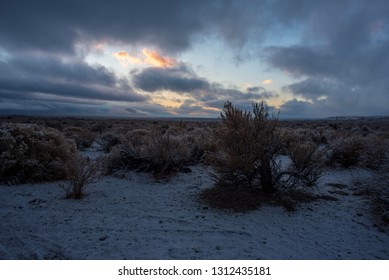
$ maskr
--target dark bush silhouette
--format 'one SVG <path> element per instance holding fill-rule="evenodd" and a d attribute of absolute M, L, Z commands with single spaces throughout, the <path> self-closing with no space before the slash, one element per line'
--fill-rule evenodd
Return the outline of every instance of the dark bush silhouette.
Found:
<path fill-rule="evenodd" d="M 270 117 L 266 106 L 262 103 L 253 104 L 252 112 L 244 111 L 233 106 L 231 102 L 226 101 L 220 118 L 221 122 L 214 135 L 217 149 L 209 154 L 209 162 L 212 167 L 212 174 L 216 182 L 217 187 L 238 188 L 246 187 L 247 189 L 260 188 L 264 194 L 271 194 L 282 188 L 288 188 L 306 185 L 311 186 L 315 184 L 320 175 L 324 157 L 319 145 L 308 139 L 302 140 L 292 135 L 285 137 L 281 132 L 278 119 Z M 282 166 L 280 157 L 281 153 L 288 158 L 289 164 Z"/>
<path fill-rule="evenodd" d="M 98 181 L 102 175 L 101 168 L 101 159 L 94 160 L 78 155 L 67 162 L 65 169 L 65 174 L 68 181 L 66 185 L 62 183 L 58 185 L 66 192 L 66 198 L 81 199 L 85 194 L 85 190 L 87 186 Z"/>

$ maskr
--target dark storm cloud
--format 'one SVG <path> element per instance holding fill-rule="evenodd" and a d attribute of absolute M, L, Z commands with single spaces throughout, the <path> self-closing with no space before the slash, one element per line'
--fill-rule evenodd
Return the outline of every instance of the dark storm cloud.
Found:
<path fill-rule="evenodd" d="M 298 101 L 297 99 L 293 99 L 284 103 L 281 107 L 280 113 L 283 118 L 305 118 L 320 117 L 313 115 L 314 111 L 311 103 L 303 101 Z"/>
<path fill-rule="evenodd" d="M 248 87 L 247 90 L 249 92 L 256 92 L 262 91 L 266 90 L 262 87 L 258 87 L 258 86 L 256 87 Z"/>
<path fill-rule="evenodd" d="M 0 1 L 0 98 L 7 100 L 25 99 L 36 100 L 77 99 L 95 101 L 146 101 L 144 97 L 136 93 L 125 80 L 120 80 L 109 70 L 101 66 L 91 66 L 83 62 L 77 47 L 87 48 L 98 42 L 116 43 L 140 46 L 151 45 L 168 53 L 178 53 L 189 49 L 193 41 L 208 36 L 225 40 L 239 58 L 253 58 L 253 53 L 259 54 L 270 69 L 279 69 L 300 80 L 282 87 L 296 96 L 306 98 L 313 103 L 291 100 L 282 107 L 298 114 L 298 109 L 307 108 L 303 113 L 341 114 L 345 113 L 366 114 L 388 113 L 389 63 L 389 2 L 385 0 L 344 0 L 313 1 L 309 0 L 217 1 L 202 0 L 194 1 L 168 0 L 164 1 L 142 0 L 137 1 L 115 0 L 110 1 L 96 0 L 75 1 L 15 0 L 16 1 Z M 255 87 L 245 90 L 228 88 L 196 75 L 188 66 L 182 66 L 173 68 L 148 68 L 134 74 L 133 80 L 136 87 L 151 93 L 161 90 L 170 90 L 193 98 L 209 105 L 222 103 L 226 99 L 249 103 L 254 100 L 266 99 L 276 94 Z"/>
<path fill-rule="evenodd" d="M 125 101 L 129 102 L 146 101 L 145 97 L 136 93 L 122 80 L 118 79 L 114 73 L 101 66 L 92 66 L 80 61 L 72 61 L 64 62 L 60 59 L 55 57 L 20 57 L 12 59 L 6 62 L 1 62 L 0 77 L 0 98 L 15 99 L 45 99 L 41 96 L 46 96 L 47 100 L 70 98 L 77 98 L 87 100 L 92 103 L 96 100 L 107 101 Z"/>
<path fill-rule="evenodd" d="M 270 47 L 266 49 L 267 57 L 267 62 L 271 65 L 286 71 L 290 74 L 297 77 L 308 75 L 312 76 L 335 75 L 336 68 L 338 65 L 336 56 L 325 53 L 321 50 L 304 46 L 292 46 L 290 47 Z"/>
<path fill-rule="evenodd" d="M 103 104 L 91 104 L 60 102 L 53 100 L 49 102 L 46 100 L 41 101 L 36 99 L 32 100 L 21 100 L 11 99 L 13 100 L 8 100 L 2 103 L 0 100 L 0 114 L 8 114 L 12 115 L 16 114 L 25 115 L 60 115 L 73 116 L 71 115 L 83 116 L 88 115 L 93 116 L 99 116 L 106 115 L 110 112 L 110 108 Z"/>
<path fill-rule="evenodd" d="M 73 52 L 75 42 L 88 38 L 94 40 L 109 40 L 127 43 L 143 43 L 154 44 L 166 50 L 175 51 L 187 49 L 193 36 L 216 25 L 220 33 L 229 40 L 235 42 L 242 41 L 244 32 L 237 32 L 235 21 L 240 24 L 245 24 L 244 17 L 236 17 L 237 11 L 236 7 L 239 3 L 235 1 L 208 1 L 204 0 L 192 1 L 171 0 L 161 1 L 146 0 L 138 1 L 114 0 L 108 2 L 103 0 L 77 1 L 73 0 L 59 1 L 39 0 L 35 1 L 24 0 L 2 1 L 0 5 L 0 43 L 10 49 L 28 49 L 68 53 Z M 224 18 L 223 26 L 216 23 Z"/>
<path fill-rule="evenodd" d="M 133 74 L 133 82 L 136 88 L 152 93 L 164 90 L 167 90 L 178 93 L 204 103 L 206 105 L 213 107 L 220 108 L 219 105 L 224 103 L 226 99 L 236 102 L 245 102 L 249 104 L 255 102 L 269 98 L 276 95 L 266 90 L 262 87 L 250 87 L 245 91 L 232 87 L 226 87 L 220 84 L 211 82 L 204 78 L 200 77 L 194 72 L 190 66 L 183 63 L 181 63 L 175 67 L 169 68 L 158 68 L 154 67 L 144 69 L 139 72 Z M 182 112 L 184 107 L 189 109 L 189 106 L 182 106 L 181 110 Z M 195 107 L 190 106 L 191 110 Z"/>
<path fill-rule="evenodd" d="M 199 78 L 193 71 L 183 64 L 182 64 L 177 67 L 171 68 L 156 68 L 158 67 L 147 68 L 143 70 L 139 73 L 133 76 L 133 81 L 136 87 L 141 89 L 145 91 L 152 92 L 163 90 L 168 90 L 181 93 L 190 92 L 197 90 L 205 89 L 209 88 L 209 83 L 204 79 Z"/>
<path fill-rule="evenodd" d="M 284 86 L 284 90 L 312 101 L 313 103 L 303 103 L 293 100 L 283 106 L 289 112 L 293 110 L 298 114 L 303 112 L 296 108 L 312 108 L 311 112 L 305 109 L 304 114 L 322 112 L 322 116 L 330 114 L 340 115 L 345 114 L 389 114 L 386 104 L 389 104 L 389 96 L 387 90 L 389 83 L 387 76 L 389 72 L 389 23 L 387 15 L 389 11 L 389 1 L 375 1 L 371 2 L 361 1 L 322 1 L 313 5 L 307 1 L 299 1 L 297 7 L 282 11 L 285 17 L 290 19 L 289 23 L 300 24 L 304 37 L 300 44 L 289 46 L 272 46 L 267 48 L 265 52 L 265 61 L 271 66 L 282 70 L 297 78 L 302 78 L 302 81 Z M 318 98 L 326 96 L 323 100 Z"/>
<path fill-rule="evenodd" d="M 341 85 L 335 84 L 332 80 L 320 78 L 309 78 L 299 82 L 295 83 L 284 87 L 282 90 L 292 92 L 296 96 L 303 97 L 310 100 L 316 100 L 322 97 L 327 97 L 341 92 Z M 342 89 L 345 90 L 347 89 Z"/>

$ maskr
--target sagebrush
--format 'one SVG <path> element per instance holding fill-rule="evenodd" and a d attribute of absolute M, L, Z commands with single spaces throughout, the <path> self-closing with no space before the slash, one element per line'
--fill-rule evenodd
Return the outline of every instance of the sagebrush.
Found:
<path fill-rule="evenodd" d="M 65 167 L 65 171 L 66 179 L 68 180 L 67 184 L 60 183 L 59 185 L 65 192 L 67 198 L 80 199 L 85 195 L 85 190 L 88 185 L 95 183 L 99 180 L 102 174 L 101 170 L 102 159 L 92 160 L 86 157 L 78 155 L 69 161 L 68 161 Z"/>
<path fill-rule="evenodd" d="M 65 175 L 63 167 L 77 154 L 76 144 L 72 141 L 65 138 L 58 130 L 33 124 L 9 123 L 3 123 L 0 127 L 0 181 L 6 182 L 10 184 L 17 184 L 29 182 L 34 182 L 51 181 L 65 179 Z"/>
<path fill-rule="evenodd" d="M 309 139 L 302 141 L 290 138 L 294 135 L 288 137 L 288 142 L 281 132 L 278 119 L 269 115 L 268 109 L 263 102 L 253 104 L 252 112 L 242 110 L 235 107 L 230 102 L 226 102 L 220 117 L 221 123 L 217 129 L 214 136 L 218 148 L 210 154 L 209 158 L 217 185 L 237 186 L 259 187 L 266 193 L 271 193 L 282 187 L 293 187 L 297 185 L 314 185 L 320 175 L 324 156 L 319 147 L 320 143 L 315 143 Z M 283 168 L 280 158 L 281 154 L 286 154 L 290 162 L 287 166 Z"/>

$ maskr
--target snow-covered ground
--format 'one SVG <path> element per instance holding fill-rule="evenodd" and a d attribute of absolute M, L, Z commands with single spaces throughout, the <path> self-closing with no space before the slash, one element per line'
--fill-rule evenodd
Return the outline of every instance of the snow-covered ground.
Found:
<path fill-rule="evenodd" d="M 352 195 L 357 187 L 352 184 L 355 179 L 369 177 L 368 172 L 359 169 L 327 171 L 319 185 L 319 192 L 337 197 L 338 201 L 322 200 L 300 205 L 296 212 L 287 212 L 281 207 L 263 206 L 258 210 L 246 213 L 235 213 L 212 209 L 198 199 L 202 189 L 212 187 L 212 181 L 204 167 L 192 166 L 192 173 L 179 174 L 166 183 L 155 182 L 150 174 L 131 172 L 120 172 L 113 176 L 108 176 L 87 188 L 88 195 L 82 200 L 64 199 L 64 191 L 54 183 L 12 186 L 0 185 L 0 259 L 389 259 L 389 233 L 381 232 L 374 224 L 374 219 L 370 216 L 366 197 Z M 327 183 L 348 185 L 331 185 Z"/>

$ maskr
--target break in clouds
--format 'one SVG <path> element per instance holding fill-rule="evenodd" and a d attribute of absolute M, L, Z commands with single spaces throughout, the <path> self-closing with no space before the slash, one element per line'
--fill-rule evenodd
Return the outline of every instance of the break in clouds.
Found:
<path fill-rule="evenodd" d="M 364 1 L 303 1 L 109 1 L 15 1 L 0 2 L 0 113 L 51 114 L 130 115 L 157 116 L 169 115 L 172 109 L 155 102 L 155 96 L 167 91 L 182 100 L 173 113 L 185 116 L 189 114 L 207 116 L 217 116 L 217 110 L 227 99 L 244 108 L 249 108 L 252 102 L 277 98 L 281 100 L 278 106 L 282 117 L 324 117 L 338 115 L 377 115 L 388 114 L 389 62 L 389 2 L 384 0 Z M 278 71 L 287 77 L 287 82 L 278 85 L 278 90 L 267 90 L 268 84 L 262 82 L 243 88 L 238 85 L 225 85 L 212 81 L 212 77 L 203 77 L 196 72 L 197 61 L 180 61 L 180 55 L 196 47 L 195 43 L 208 38 L 224 41 L 225 51 L 234 53 L 238 63 L 245 63 L 245 59 L 253 60 L 273 71 Z M 98 44 L 107 45 L 127 46 L 111 54 L 121 63 L 131 65 L 133 69 L 125 76 L 103 63 L 93 64 L 87 63 L 86 57 Z M 131 47 L 143 50 L 138 54 L 129 53 Z"/>

